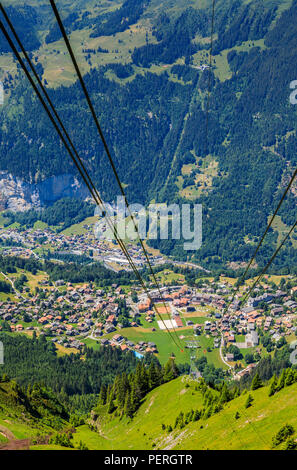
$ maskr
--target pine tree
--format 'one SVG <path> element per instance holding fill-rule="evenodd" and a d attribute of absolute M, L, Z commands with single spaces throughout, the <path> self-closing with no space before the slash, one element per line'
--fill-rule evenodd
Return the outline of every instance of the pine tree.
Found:
<path fill-rule="evenodd" d="M 194 413 L 193 420 L 194 421 L 198 421 L 200 418 L 200 414 L 199 410 L 196 409 Z"/>
<path fill-rule="evenodd" d="M 146 368 L 144 364 L 142 364 L 141 371 L 141 379 L 142 395 L 144 396 L 148 393 L 149 389 L 149 381 L 148 374 Z"/>
<path fill-rule="evenodd" d="M 161 384 L 161 380 L 160 371 L 157 365 L 152 362 L 151 361 L 148 371 L 148 375 L 149 389 L 151 390 L 155 388 Z"/>
<path fill-rule="evenodd" d="M 85 443 L 84 443 L 81 441 L 80 441 L 78 446 L 78 450 L 82 450 L 86 451 L 84 450 L 89 450 Z"/>
<path fill-rule="evenodd" d="M 136 369 L 135 374 L 131 374 L 130 380 L 131 388 L 133 389 L 134 395 L 135 401 L 136 399 L 139 403 L 141 401 L 142 397 L 141 375 L 140 368 L 140 364 L 138 364 Z"/>
<path fill-rule="evenodd" d="M 258 373 L 257 372 L 252 381 L 251 390 L 256 390 L 262 387 L 263 386 L 262 382 Z"/>
<path fill-rule="evenodd" d="M 134 389 L 135 393 L 139 400 L 140 400 L 148 393 L 149 389 L 149 382 L 147 373 L 144 364 L 139 363 L 137 366 L 136 371 L 134 377 Z"/>
<path fill-rule="evenodd" d="M 230 392 L 226 384 L 224 384 L 221 393 L 220 398 L 220 402 L 221 404 L 226 403 L 231 400 Z"/>
<path fill-rule="evenodd" d="M 204 417 L 205 419 L 210 418 L 208 417 L 212 416 L 213 412 L 213 405 L 211 405 L 205 410 Z"/>
<path fill-rule="evenodd" d="M 31 384 L 28 384 L 26 392 L 26 394 L 29 398 L 31 393 L 32 388 Z"/>
<path fill-rule="evenodd" d="M 287 371 L 285 383 L 285 386 L 289 386 L 293 384 L 295 381 L 295 375 L 292 369 L 288 369 Z"/>
<path fill-rule="evenodd" d="M 113 396 L 114 394 L 113 398 L 116 398 L 118 394 L 119 386 L 120 386 L 121 376 L 119 375 L 117 375 L 115 379 L 112 387 L 113 391 Z"/>
<path fill-rule="evenodd" d="M 107 394 L 106 401 L 109 403 L 111 401 L 112 393 L 112 386 L 110 383 L 107 388 Z"/>
<path fill-rule="evenodd" d="M 277 386 L 277 390 L 279 391 L 284 388 L 286 379 L 286 371 L 285 369 L 283 370 L 278 382 Z"/>
<path fill-rule="evenodd" d="M 276 447 L 287 440 L 289 438 L 295 433 L 295 430 L 293 426 L 289 424 L 285 424 L 272 439 L 273 447 Z"/>
<path fill-rule="evenodd" d="M 127 391 L 125 401 L 124 409 L 124 413 L 127 417 L 132 418 L 133 416 L 133 409 L 131 401 L 131 396 L 129 391 Z"/>
<path fill-rule="evenodd" d="M 107 389 L 105 385 L 103 384 L 100 390 L 99 399 L 99 403 L 100 405 L 104 405 L 106 404 L 107 396 Z"/>
<path fill-rule="evenodd" d="M 274 375 L 273 375 L 270 386 L 269 393 L 269 397 L 274 395 L 276 393 L 277 389 L 277 377 Z"/>
<path fill-rule="evenodd" d="M 178 423 L 177 423 L 180 428 L 181 429 L 185 427 L 184 416 L 183 412 L 180 412 L 179 416 L 178 417 Z"/>
<path fill-rule="evenodd" d="M 246 401 L 245 406 L 245 408 L 250 408 L 248 407 L 252 406 L 252 403 L 254 400 L 251 394 L 249 394 Z"/>
<path fill-rule="evenodd" d="M 134 413 L 139 407 L 141 402 L 139 398 L 139 397 L 135 391 L 134 383 L 133 385 L 132 383 L 130 395 L 131 397 L 131 405 Z"/>
<path fill-rule="evenodd" d="M 297 443 L 296 443 L 294 438 L 289 438 L 286 442 L 284 446 L 284 450 L 296 450 L 297 448 Z"/>
<path fill-rule="evenodd" d="M 170 358 L 166 364 L 164 370 L 164 381 L 166 382 L 170 381 L 174 379 L 178 376 L 179 372 L 177 367 L 173 358 Z"/>
<path fill-rule="evenodd" d="M 233 394 L 233 399 L 234 399 L 240 396 L 240 391 L 239 387 L 236 386 L 234 389 Z"/>
<path fill-rule="evenodd" d="M 119 380 L 117 390 L 117 401 L 119 408 L 123 409 L 125 404 L 125 399 L 127 391 L 130 391 L 130 388 L 128 379 L 126 373 L 123 373 Z"/>
<path fill-rule="evenodd" d="M 116 408 L 113 400 L 111 399 L 108 404 L 108 414 L 112 414 L 115 410 Z"/>

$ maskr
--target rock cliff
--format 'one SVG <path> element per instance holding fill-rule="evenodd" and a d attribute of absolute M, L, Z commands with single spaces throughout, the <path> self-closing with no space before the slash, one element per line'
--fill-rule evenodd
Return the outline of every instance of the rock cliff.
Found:
<path fill-rule="evenodd" d="M 0 210 L 8 209 L 14 211 L 25 211 L 34 208 L 40 208 L 54 202 L 59 199 L 67 197 L 74 197 L 84 199 L 88 196 L 87 189 L 72 175 L 68 174 L 53 176 L 37 184 L 30 184 L 15 176 L 5 171 L 0 171 Z"/>

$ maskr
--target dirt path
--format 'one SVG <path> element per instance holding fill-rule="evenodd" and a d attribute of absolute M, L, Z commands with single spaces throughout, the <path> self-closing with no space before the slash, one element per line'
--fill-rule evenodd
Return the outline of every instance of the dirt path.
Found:
<path fill-rule="evenodd" d="M 7 439 L 11 440 L 15 440 L 15 436 L 14 435 L 10 430 L 5 427 L 1 425 L 0 426 L 0 431 Z"/>
<path fill-rule="evenodd" d="M 12 440 L 11 440 L 7 443 L 0 445 L 0 451 L 5 450 L 29 450 L 30 446 L 30 439 L 14 440 L 16 439 Z"/>
<path fill-rule="evenodd" d="M 0 450 L 29 450 L 30 443 L 30 439 L 16 439 L 15 435 L 8 429 L 0 424 L 0 431 L 9 441 L 9 442 L 1 444 L 0 445 Z"/>
<path fill-rule="evenodd" d="M 10 284 L 11 284 L 14 291 L 17 297 L 21 297 L 24 300 L 26 300 L 26 298 L 22 296 L 20 292 L 16 289 L 14 285 L 14 281 L 8 277 L 5 273 L 1 272 L 1 273 Z"/>

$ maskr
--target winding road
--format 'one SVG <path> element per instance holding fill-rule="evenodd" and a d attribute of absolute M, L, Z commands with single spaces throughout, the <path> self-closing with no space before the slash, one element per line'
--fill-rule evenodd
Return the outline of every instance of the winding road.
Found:
<path fill-rule="evenodd" d="M 17 297 L 21 297 L 24 300 L 26 300 L 25 297 L 22 296 L 20 292 L 16 289 L 14 285 L 14 281 L 11 280 L 5 273 L 1 272 L 1 273 L 7 281 L 11 283 L 13 289 L 17 296 Z"/>

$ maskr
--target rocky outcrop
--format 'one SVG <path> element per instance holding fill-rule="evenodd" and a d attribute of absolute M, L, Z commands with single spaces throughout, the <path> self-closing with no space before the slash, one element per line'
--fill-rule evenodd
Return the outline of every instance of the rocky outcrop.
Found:
<path fill-rule="evenodd" d="M 77 178 L 69 174 L 59 175 L 50 177 L 39 183 L 33 184 L 28 183 L 19 178 L 5 171 L 0 171 L 0 210 L 25 211 L 34 208 L 40 208 L 52 203 L 62 198 L 68 197 L 72 197 L 84 199 L 89 195 L 84 185 L 79 182 Z"/>

